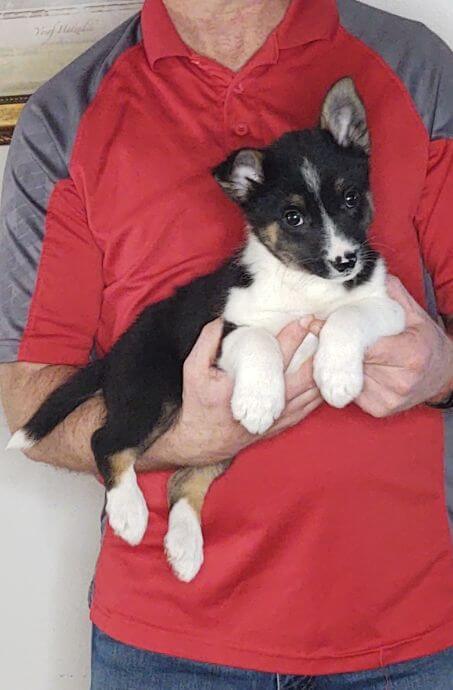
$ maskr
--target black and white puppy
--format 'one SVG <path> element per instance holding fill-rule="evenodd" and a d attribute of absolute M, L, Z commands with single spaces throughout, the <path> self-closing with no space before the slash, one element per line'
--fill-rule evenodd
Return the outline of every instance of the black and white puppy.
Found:
<path fill-rule="evenodd" d="M 333 87 L 324 101 L 319 128 L 286 134 L 266 149 L 237 151 L 213 171 L 218 182 L 244 212 L 248 225 L 243 249 L 215 271 L 181 288 L 170 298 L 147 307 L 105 358 L 89 365 L 49 396 L 29 422 L 13 436 L 8 446 L 25 449 L 40 440 L 82 402 L 102 390 L 108 411 L 104 426 L 93 434 L 92 448 L 107 491 L 107 513 L 114 532 L 132 545 L 140 543 L 148 523 L 148 509 L 137 482 L 134 464 L 139 456 L 174 420 L 181 408 L 183 364 L 204 325 L 218 316 L 225 318 L 225 330 L 217 365 L 235 379 L 231 405 L 234 418 L 254 434 L 263 434 L 282 413 L 285 402 L 284 367 L 276 336 L 287 323 L 310 314 L 326 321 L 319 338 L 308 335 L 289 366 L 293 370 L 314 353 L 314 378 L 326 402 L 340 409 L 358 397 L 363 387 L 363 361 L 366 348 L 382 336 L 397 334 L 404 329 L 403 309 L 386 295 L 384 261 L 368 244 L 367 233 L 373 216 L 369 181 L 369 136 L 364 108 L 351 79 L 345 78 Z M 231 460 L 201 468 L 183 468 L 172 476 L 169 483 L 170 519 L 164 545 L 172 568 L 181 581 L 191 581 L 203 563 L 203 541 L 200 519 L 203 501 L 211 483 L 226 470 Z"/>

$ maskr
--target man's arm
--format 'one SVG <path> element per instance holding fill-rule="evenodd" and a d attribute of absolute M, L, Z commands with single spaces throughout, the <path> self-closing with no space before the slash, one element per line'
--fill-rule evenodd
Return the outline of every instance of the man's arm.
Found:
<path fill-rule="evenodd" d="M 230 407 L 232 384 L 226 375 L 213 367 L 222 330 L 221 321 L 216 321 L 205 327 L 185 364 L 183 404 L 180 416 L 172 428 L 156 441 L 138 462 L 138 471 L 156 471 L 183 465 L 201 465 L 234 457 L 240 450 L 258 440 L 233 419 Z M 99 395 L 82 404 L 60 425 L 50 434 L 25 454 L 31 459 L 75 471 L 96 473 L 96 467 L 90 444 L 92 433 L 102 425 L 105 414 L 104 399 Z M 29 419 L 49 393 L 64 382 L 76 369 L 75 367 L 44 365 L 19 362 L 0 365 L 0 390 L 7 421 L 12 431 L 19 428 Z M 283 415 L 269 431 L 267 435 L 274 435 L 299 422 L 322 403 L 312 377 L 311 361 L 286 377 L 287 404 Z M 303 327 L 296 323 L 283 330 L 279 338 L 286 365 L 307 333 Z"/>
<path fill-rule="evenodd" d="M 26 453 L 30 459 L 46 462 L 55 466 L 77 471 L 94 473 L 96 469 L 90 446 L 91 434 L 102 425 L 105 409 L 102 397 L 96 396 L 83 404 L 49 435 Z M 48 395 L 71 376 L 76 367 L 46 365 L 23 362 L 0 364 L 0 388 L 2 401 L 7 422 L 11 430 L 17 430 L 28 420 Z"/>

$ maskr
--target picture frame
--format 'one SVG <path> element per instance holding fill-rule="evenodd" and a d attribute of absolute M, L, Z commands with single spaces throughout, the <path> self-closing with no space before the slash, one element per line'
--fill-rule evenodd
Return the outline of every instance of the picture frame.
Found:
<path fill-rule="evenodd" d="M 0 0 L 0 145 L 8 145 L 23 107 L 34 91 L 103 36 L 141 9 L 143 1 L 131 0 Z"/>

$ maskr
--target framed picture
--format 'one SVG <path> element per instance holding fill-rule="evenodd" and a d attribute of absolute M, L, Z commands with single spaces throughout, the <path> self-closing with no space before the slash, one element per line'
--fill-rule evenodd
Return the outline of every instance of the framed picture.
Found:
<path fill-rule="evenodd" d="M 21 110 L 29 97 L 37 88 L 116 26 L 141 9 L 142 2 L 134 0 L 106 0 L 102 2 L 82 0 L 0 0 L 0 144 L 8 144 Z"/>

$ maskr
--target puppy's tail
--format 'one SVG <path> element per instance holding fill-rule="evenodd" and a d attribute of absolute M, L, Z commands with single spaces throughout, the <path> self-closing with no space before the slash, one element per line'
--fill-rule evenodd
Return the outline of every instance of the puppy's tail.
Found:
<path fill-rule="evenodd" d="M 101 386 L 104 378 L 105 360 L 100 359 L 79 370 L 67 381 L 50 394 L 40 407 L 24 426 L 13 434 L 6 448 L 13 449 L 27 450 L 47 435 L 73 411 L 81 404 L 93 396 Z"/>

